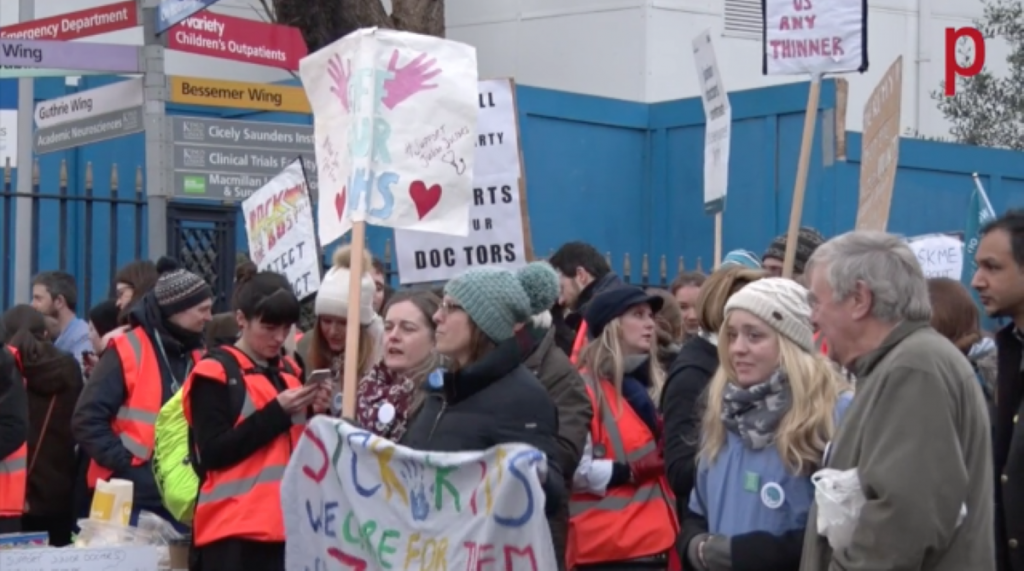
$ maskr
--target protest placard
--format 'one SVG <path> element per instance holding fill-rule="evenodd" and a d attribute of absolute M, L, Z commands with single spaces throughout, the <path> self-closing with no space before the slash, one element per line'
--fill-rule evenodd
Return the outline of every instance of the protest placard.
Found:
<path fill-rule="evenodd" d="M 306 176 L 301 159 L 297 158 L 277 175 L 242 203 L 242 207 L 248 240 L 250 257 L 261 271 L 269 270 L 284 274 L 292 284 L 295 294 L 301 300 L 317 292 L 321 279 L 320 255 L 315 233 L 312 208 Z"/>
<path fill-rule="evenodd" d="M 300 63 L 301 78 L 314 112 L 314 129 L 320 193 L 317 216 L 320 242 L 325 245 L 341 237 L 357 222 L 394 228 L 405 228 L 465 236 L 469 227 L 469 210 L 472 199 L 473 159 L 478 110 L 475 49 L 465 44 L 419 35 L 376 28 L 359 30 L 304 58 Z M 407 151 L 440 130 L 446 134 L 447 153 L 425 159 Z"/>
<path fill-rule="evenodd" d="M 527 263 L 526 221 L 521 214 L 524 197 L 521 192 L 522 173 L 514 82 L 508 79 L 479 81 L 479 115 L 474 137 L 475 151 L 473 202 L 470 208 L 470 233 L 465 237 L 410 230 L 395 230 L 395 247 L 400 279 L 402 284 L 445 281 L 471 267 L 489 265 L 515 269 Z M 406 153 L 419 156 L 424 164 L 437 157 L 453 157 L 448 141 L 448 134 L 443 127 L 406 149 Z"/>
<path fill-rule="evenodd" d="M 342 421 L 319 416 L 310 423 L 291 458 L 280 487 L 286 535 L 286 570 L 299 571 L 340 568 L 367 571 L 390 569 L 451 570 L 496 568 L 527 571 L 550 571 L 558 568 L 544 509 L 544 497 L 539 477 L 547 465 L 542 453 L 523 444 L 504 445 L 480 452 L 446 453 L 420 452 L 402 447 Z"/>
<path fill-rule="evenodd" d="M 963 266 L 963 241 L 957 234 L 927 234 L 906 239 L 908 244 L 917 258 L 926 278 L 932 278 L 939 277 L 960 280 Z"/>

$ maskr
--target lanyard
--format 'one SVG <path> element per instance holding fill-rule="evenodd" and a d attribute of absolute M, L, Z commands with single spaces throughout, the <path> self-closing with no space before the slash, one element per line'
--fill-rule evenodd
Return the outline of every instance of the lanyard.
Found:
<path fill-rule="evenodd" d="M 176 393 L 180 388 L 181 384 L 175 375 L 168 358 L 159 332 L 154 332 L 153 334 L 159 352 L 167 371 L 171 378 L 171 385 L 172 393 Z M 191 358 L 188 358 L 186 365 L 185 378 L 187 378 L 191 370 L 193 364 Z"/>

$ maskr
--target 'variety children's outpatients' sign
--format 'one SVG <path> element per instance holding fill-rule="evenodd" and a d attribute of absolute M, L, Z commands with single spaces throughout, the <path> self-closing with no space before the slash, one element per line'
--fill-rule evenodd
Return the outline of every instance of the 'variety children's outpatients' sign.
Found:
<path fill-rule="evenodd" d="M 543 507 L 544 499 L 539 473 L 547 466 L 542 452 L 524 445 L 503 445 L 483 452 L 431 453 L 414 451 L 337 420 L 319 416 L 313 419 L 292 455 L 280 487 L 286 537 L 286 570 L 293 571 L 332 569 L 372 570 L 385 569 L 441 569 L 456 570 L 494 568 L 536 571 L 550 571 L 558 568 Z"/>
<path fill-rule="evenodd" d="M 250 255 L 260 271 L 273 271 L 286 276 L 293 286 L 295 295 L 301 300 L 315 293 L 319 289 L 321 259 L 316 241 L 314 221 L 307 180 L 301 159 L 297 159 L 241 204 L 248 237 Z"/>
<path fill-rule="evenodd" d="M 866 71 L 868 66 L 867 29 L 868 0 L 762 0 L 763 26 L 763 73 L 767 75 L 785 75 L 814 74 Z"/>
<path fill-rule="evenodd" d="M 444 39 L 374 28 L 358 30 L 301 60 L 300 75 L 314 112 L 314 129 L 319 182 L 318 221 L 320 242 L 327 245 L 342 236 L 358 222 L 384 227 L 413 229 L 465 236 L 469 228 L 469 212 L 473 189 L 474 134 L 478 112 L 476 51 L 471 46 Z M 441 129 L 450 134 L 450 157 L 423 164 L 422 158 L 406 151 Z"/>
<path fill-rule="evenodd" d="M 522 175 L 513 82 L 507 79 L 478 81 L 479 114 L 476 128 L 471 135 L 476 146 L 473 185 L 473 203 L 470 209 L 470 233 L 465 237 L 409 230 L 395 230 L 395 243 L 399 275 L 403 284 L 445 281 L 473 266 L 490 265 L 514 269 L 527 263 L 520 187 Z M 450 144 L 465 134 L 447 131 L 445 124 L 440 126 L 401 151 L 422 165 L 451 163 L 456 156 Z M 460 168 L 465 165 L 451 165 Z"/>
<path fill-rule="evenodd" d="M 126 1 L 11 25 L 0 28 L 0 38 L 38 40 L 72 40 L 137 27 L 139 23 L 136 0 Z"/>
<path fill-rule="evenodd" d="M 301 32 L 297 28 L 218 14 L 207 11 L 186 19 L 172 28 L 168 34 L 168 48 L 175 50 L 294 71 L 298 69 L 299 61 L 308 54 Z"/>

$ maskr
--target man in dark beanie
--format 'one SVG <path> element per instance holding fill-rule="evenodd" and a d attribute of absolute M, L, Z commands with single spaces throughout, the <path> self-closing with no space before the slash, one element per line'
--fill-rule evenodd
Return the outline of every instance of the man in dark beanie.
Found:
<path fill-rule="evenodd" d="M 816 229 L 809 227 L 800 227 L 797 237 L 797 243 L 793 274 L 793 278 L 798 281 L 803 274 L 807 262 L 818 247 L 825 242 L 824 238 Z M 787 234 L 783 234 L 776 237 L 771 243 L 762 257 L 762 267 L 774 277 L 782 277 L 787 240 Z"/>
<path fill-rule="evenodd" d="M 202 278 L 182 268 L 173 259 L 161 258 L 157 264 L 159 275 L 156 285 L 133 306 L 129 315 L 129 330 L 115 339 L 99 360 L 80 398 L 72 420 L 72 428 L 75 438 L 90 459 L 87 481 L 90 490 L 94 489 L 98 479 L 120 478 L 132 481 L 134 485 L 132 524 L 143 509 L 173 520 L 162 505 L 150 464 L 155 435 L 155 421 L 160 408 L 178 391 L 195 363 L 201 356 L 204 328 L 212 318 L 213 291 Z"/>

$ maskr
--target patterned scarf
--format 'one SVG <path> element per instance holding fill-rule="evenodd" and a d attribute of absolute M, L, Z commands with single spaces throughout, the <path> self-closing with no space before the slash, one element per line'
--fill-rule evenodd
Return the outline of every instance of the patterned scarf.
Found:
<path fill-rule="evenodd" d="M 775 441 L 775 433 L 783 417 L 791 407 L 791 388 L 785 375 L 781 370 L 776 372 L 766 381 L 744 389 L 732 382 L 727 383 L 723 397 L 722 420 L 726 427 L 740 436 L 746 447 L 755 450 L 766 448 Z"/>

